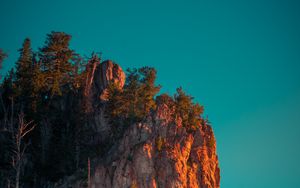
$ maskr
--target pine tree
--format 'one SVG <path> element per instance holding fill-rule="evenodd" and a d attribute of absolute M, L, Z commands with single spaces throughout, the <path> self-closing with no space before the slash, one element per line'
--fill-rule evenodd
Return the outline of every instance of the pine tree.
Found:
<path fill-rule="evenodd" d="M 37 61 L 37 60 L 34 53 L 32 68 L 32 85 L 30 97 L 31 99 L 31 108 L 33 112 L 36 112 L 38 105 L 41 99 L 41 97 L 40 99 L 42 89 L 45 87 L 45 81 L 44 74 L 42 74 L 41 67 L 41 62 Z"/>
<path fill-rule="evenodd" d="M 162 94 L 156 97 L 156 103 L 157 105 L 161 104 L 165 104 L 171 109 L 173 109 L 175 107 L 175 103 L 174 99 L 170 96 L 168 94 L 164 93 L 165 94 Z"/>
<path fill-rule="evenodd" d="M 3 96 L 4 96 L 8 99 L 12 97 L 15 97 L 16 93 L 16 89 L 15 82 L 16 77 L 14 69 L 12 69 L 8 72 L 7 76 L 4 79 L 3 84 L 2 82 Z"/>
<path fill-rule="evenodd" d="M 5 115 L 6 113 L 6 108 L 4 104 L 3 96 L 2 95 L 4 91 L 3 90 L 3 86 L 1 83 L 0 88 L 0 101 L 1 105 L 0 112 Z M 7 56 L 7 55 L 1 48 L 0 50 L 0 69 L 2 68 L 2 64 L 4 60 Z M 0 73 L 0 75 L 0 81 L 2 78 Z M 1 115 L 0 117 L 1 119 Z"/>
<path fill-rule="evenodd" d="M 110 116 L 112 121 L 117 120 L 117 118 L 125 118 L 128 116 L 129 110 L 129 108 L 128 110 L 130 104 L 123 94 L 123 92 L 114 82 L 108 84 L 108 97 L 109 99 L 106 105 L 106 111 Z"/>
<path fill-rule="evenodd" d="M 3 60 L 7 57 L 7 55 L 1 48 L 0 50 L 0 68 L 2 68 L 2 64 Z"/>
<path fill-rule="evenodd" d="M 2 68 L 2 64 L 4 60 L 7 56 L 7 55 L 1 48 L 0 50 L 0 70 Z M 0 78 L 1 80 L 1 76 L 0 74 Z"/>
<path fill-rule="evenodd" d="M 11 127 L 13 123 L 14 114 L 13 116 L 14 110 L 14 100 L 16 96 L 15 78 L 15 76 L 16 78 L 14 69 L 11 69 L 6 77 L 5 77 L 1 86 L 1 104 L 5 121 L 10 121 L 10 125 Z M 11 120 L 8 120 L 9 116 Z"/>
<path fill-rule="evenodd" d="M 160 86 L 156 86 L 155 84 L 156 76 L 156 71 L 154 68 L 148 67 L 143 67 L 139 69 L 139 73 L 142 75 L 140 93 L 140 102 L 142 105 L 142 109 L 140 109 L 142 113 L 142 116 L 148 115 L 151 109 L 155 109 L 156 105 L 154 98 L 157 93 L 159 92 L 160 88 Z"/>
<path fill-rule="evenodd" d="M 197 129 L 198 126 L 199 128 L 201 121 L 201 116 L 200 116 L 203 112 L 203 108 L 201 105 L 193 103 L 193 97 L 189 95 L 186 94 L 180 86 L 178 89 L 177 87 L 177 92 L 174 97 L 176 105 L 176 113 L 180 118 L 181 116 L 183 126 L 184 126 L 189 130 L 193 130 Z"/>
<path fill-rule="evenodd" d="M 127 69 L 128 74 L 125 86 L 124 86 L 123 90 L 118 89 L 114 84 L 110 84 L 108 91 L 109 95 L 108 110 L 112 118 L 116 118 L 116 117 L 128 119 L 132 122 L 133 121 L 137 121 L 141 120 L 147 116 L 152 109 L 155 109 L 156 104 L 154 99 L 155 95 L 159 92 L 160 86 L 155 85 L 156 74 L 156 70 L 152 68 L 148 67 L 144 67 L 139 69 Z"/>
<path fill-rule="evenodd" d="M 50 92 L 51 96 L 56 95 L 62 95 L 62 86 L 72 87 L 74 69 L 72 63 L 74 56 L 74 51 L 69 48 L 69 44 L 71 39 L 71 35 L 69 35 L 63 32 L 53 32 L 47 35 L 47 39 L 44 47 L 40 51 L 40 58 L 42 62 L 42 69 L 44 73 L 45 83 L 45 90 Z"/>
<path fill-rule="evenodd" d="M 127 70 L 128 74 L 128 77 L 127 82 L 125 86 L 124 91 L 123 103 L 125 104 L 123 107 L 123 108 L 127 114 L 126 113 L 126 117 L 131 118 L 129 119 L 134 119 L 141 116 L 139 113 L 139 108 L 138 110 L 139 104 L 139 98 L 140 84 L 141 86 L 139 79 L 140 81 L 140 76 L 138 73 L 137 69 L 129 69 Z"/>
<path fill-rule="evenodd" d="M 178 115 L 182 118 L 182 122 L 184 126 L 188 126 L 189 112 L 192 105 L 192 100 L 193 98 L 185 93 L 181 87 L 180 87 L 176 90 L 177 92 L 174 97 L 176 104 L 176 111 L 177 115 Z"/>
<path fill-rule="evenodd" d="M 21 103 L 25 105 L 27 105 L 32 91 L 33 83 L 33 53 L 31 47 L 31 42 L 29 38 L 25 38 L 22 48 L 19 50 L 20 54 L 20 56 L 16 64 L 16 82 L 17 94 Z"/>

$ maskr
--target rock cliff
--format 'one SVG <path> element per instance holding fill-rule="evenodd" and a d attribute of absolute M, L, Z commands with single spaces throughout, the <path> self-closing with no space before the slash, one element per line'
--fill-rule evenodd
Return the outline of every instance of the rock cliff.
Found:
<path fill-rule="evenodd" d="M 93 53 L 89 59 L 82 58 L 73 50 L 68 47 L 71 36 L 63 32 L 51 32 L 47 37 L 45 45 L 36 52 L 31 51 L 30 41 L 26 39 L 15 68 L 11 70 L 0 85 L 0 187 L 43 188 L 73 187 L 78 188 L 184 188 L 195 187 L 204 188 L 220 188 L 220 172 L 216 150 L 216 143 L 213 131 L 207 119 L 203 118 L 203 106 L 193 101 L 193 97 L 185 92 L 180 86 L 173 95 L 159 93 L 161 86 L 156 83 L 157 71 L 152 67 L 147 66 L 128 69 L 127 76 L 119 65 L 109 60 L 102 62 L 98 55 Z"/>
<path fill-rule="evenodd" d="M 144 121 L 132 124 L 126 129 L 120 139 L 114 142 L 113 146 L 109 150 L 103 157 L 92 160 L 91 165 L 91 180 L 90 184 L 92 188 L 125 188 L 129 187 L 134 188 L 140 187 L 145 188 L 216 188 L 220 187 L 220 172 L 216 150 L 216 143 L 212 128 L 204 122 L 196 131 L 192 132 L 187 131 L 182 125 L 180 118 L 174 118 L 174 109 L 170 108 L 167 104 L 162 102 L 158 104 L 156 110 L 147 116 Z M 119 87 L 123 87 L 125 80 L 125 74 L 119 66 L 110 61 L 106 61 L 97 66 L 94 77 L 94 82 L 99 90 L 104 91 L 110 81 L 119 84 Z M 98 136 L 102 139 L 109 139 L 110 124 L 103 114 L 103 106 L 94 115 L 93 121 L 98 129 Z M 77 187 L 83 186 L 78 181 L 71 186 Z M 65 183 L 62 187 L 66 187 Z"/>
<path fill-rule="evenodd" d="M 188 133 L 184 127 L 180 126 L 180 121 L 176 121 L 171 118 L 170 114 L 166 113 L 169 109 L 166 105 L 162 104 L 154 114 L 149 116 L 145 122 L 134 124 L 129 127 L 120 141 L 114 145 L 109 153 L 102 159 L 96 162 L 92 178 L 91 184 L 93 188 L 100 187 L 106 188 L 115 187 L 138 187 L 153 188 L 157 187 L 172 188 L 197 188 L 218 188 L 220 183 L 220 170 L 218 164 L 218 159 L 216 153 L 216 145 L 211 127 L 207 125 L 203 125 L 194 133 Z"/>

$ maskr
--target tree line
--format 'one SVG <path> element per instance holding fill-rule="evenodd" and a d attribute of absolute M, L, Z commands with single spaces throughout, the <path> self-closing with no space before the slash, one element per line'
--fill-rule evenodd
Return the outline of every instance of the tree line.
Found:
<path fill-rule="evenodd" d="M 111 82 L 107 88 L 108 96 L 108 101 L 95 101 L 95 97 L 87 93 L 91 89 L 87 82 L 91 75 L 93 65 L 101 63 L 101 57 L 94 54 L 89 59 L 84 59 L 80 55 L 70 48 L 71 35 L 63 32 L 50 32 L 46 37 L 44 45 L 36 51 L 32 50 L 30 38 L 26 38 L 19 52 L 19 57 L 15 65 L 4 78 L 0 88 L 0 142 L 6 143 L 0 155 L 1 166 L 0 171 L 0 186 L 18 186 L 20 181 L 25 186 L 41 185 L 47 181 L 54 182 L 73 173 L 79 169 L 83 169 L 83 177 L 86 177 L 86 159 L 105 154 L 112 143 L 108 142 L 98 143 L 97 145 L 89 144 L 88 141 L 95 131 L 88 123 L 88 119 L 96 113 L 95 108 L 99 107 L 105 109 L 105 114 L 114 128 L 112 135 L 116 139 L 121 136 L 125 128 L 137 122 L 143 121 L 146 117 L 156 110 L 158 103 L 164 103 L 174 110 L 174 118 L 180 117 L 183 125 L 189 131 L 195 131 L 204 120 L 201 116 L 204 107 L 193 101 L 193 97 L 185 93 L 182 88 L 178 88 L 173 97 L 167 94 L 159 94 L 161 86 L 156 84 L 156 70 L 151 67 L 127 69 L 125 86 L 121 88 Z M 0 49 L 0 67 L 8 54 Z M 20 137 L 20 130 L 24 125 L 26 134 Z M 20 140 L 16 144 L 16 134 Z M 14 165 L 16 160 L 19 160 L 18 166 Z M 94 103 L 99 103 L 98 107 Z"/>

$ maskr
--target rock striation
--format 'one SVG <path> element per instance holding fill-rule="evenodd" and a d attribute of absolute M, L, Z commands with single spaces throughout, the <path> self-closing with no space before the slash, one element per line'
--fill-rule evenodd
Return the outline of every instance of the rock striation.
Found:
<path fill-rule="evenodd" d="M 94 82 L 96 86 L 97 90 L 99 90 L 101 94 L 100 95 L 100 99 L 103 100 L 107 100 L 107 93 L 108 95 L 106 88 L 107 88 L 109 83 L 113 83 L 114 84 L 121 89 L 124 86 L 126 77 L 124 72 L 121 67 L 117 64 L 114 63 L 110 60 L 106 60 L 99 64 L 96 69 L 94 78 Z"/>
<path fill-rule="evenodd" d="M 216 145 L 212 129 L 209 125 L 202 125 L 195 133 L 188 133 L 185 128 L 181 126 L 179 121 L 172 118 L 172 111 L 165 104 L 161 104 L 153 115 L 149 115 L 145 121 L 140 123 L 134 124 L 129 127 L 120 141 L 116 143 L 109 153 L 102 159 L 96 162 L 91 182 L 91 188 L 110 188 L 133 187 L 155 188 L 159 187 L 168 188 L 216 188 L 220 187 L 220 172 L 216 150 Z"/>

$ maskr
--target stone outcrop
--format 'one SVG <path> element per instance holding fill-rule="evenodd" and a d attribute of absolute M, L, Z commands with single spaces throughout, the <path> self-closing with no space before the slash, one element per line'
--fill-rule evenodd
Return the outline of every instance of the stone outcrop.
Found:
<path fill-rule="evenodd" d="M 181 119 L 174 117 L 174 110 L 164 103 L 160 103 L 154 112 L 145 117 L 144 121 L 130 125 L 119 139 L 115 141 L 111 148 L 104 157 L 92 160 L 91 165 L 91 188 L 220 188 L 220 172 L 216 150 L 216 143 L 212 128 L 206 124 L 202 124 L 196 131 L 190 132 L 182 126 Z M 111 81 L 116 84 L 121 88 L 125 85 L 125 74 L 119 66 L 110 61 L 106 61 L 96 66 L 93 81 L 98 92 L 102 92 L 101 97 L 105 99 L 103 92 Z M 95 111 L 89 124 L 94 126 L 101 143 L 106 139 L 110 139 L 109 135 L 111 128 L 103 113 L 103 109 L 100 107 Z M 60 187 L 85 187 L 82 182 L 86 182 L 86 180 L 80 181 L 76 181 L 70 184 L 64 182 Z"/>
<path fill-rule="evenodd" d="M 87 71 L 86 86 L 85 85 L 84 95 L 92 100 L 91 102 L 96 102 L 96 104 L 99 98 L 103 101 L 107 100 L 107 88 L 110 83 L 114 84 L 121 89 L 124 85 L 125 84 L 126 76 L 124 72 L 121 67 L 117 64 L 113 63 L 111 60 L 107 60 L 100 63 L 100 60 L 98 56 L 94 55 L 89 62 L 86 67 Z"/>
<path fill-rule="evenodd" d="M 180 121 L 176 120 L 171 117 L 172 110 L 165 105 L 163 103 L 154 114 L 148 116 L 144 122 L 131 125 L 125 132 L 121 140 L 114 145 L 111 150 L 103 159 L 95 161 L 91 184 L 92 188 L 106 188 L 137 187 L 154 188 L 158 187 L 169 188 L 218 188 L 220 185 L 220 173 L 216 151 L 216 145 L 212 129 L 209 125 L 202 125 L 195 133 L 188 133 L 185 128 L 180 125 Z"/>
<path fill-rule="evenodd" d="M 122 89 L 125 83 L 125 79 L 126 77 L 124 72 L 121 67 L 117 64 L 114 63 L 110 60 L 106 60 L 97 66 L 95 73 L 94 80 L 94 82 L 98 91 L 100 91 L 100 99 L 105 100 L 107 100 L 107 93 L 108 95 L 106 88 L 107 88 L 109 83 L 113 83 L 118 87 Z"/>
<path fill-rule="evenodd" d="M 108 93 L 107 88 L 110 83 L 114 83 L 118 87 L 121 89 L 124 86 L 126 77 L 124 72 L 121 67 L 117 64 L 113 63 L 111 60 L 107 60 L 100 63 L 100 59 L 96 56 L 93 56 L 88 65 L 89 66 L 88 71 L 89 69 L 85 91 L 86 96 L 85 101 L 86 108 L 89 113 L 91 113 L 91 117 L 88 122 L 89 126 L 93 127 L 95 134 L 95 138 L 90 142 L 96 143 L 105 141 L 109 137 L 111 130 L 111 126 L 109 125 L 104 113 L 104 108 L 99 107 L 98 103 L 102 101 L 106 101 L 108 97 Z"/>

